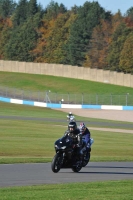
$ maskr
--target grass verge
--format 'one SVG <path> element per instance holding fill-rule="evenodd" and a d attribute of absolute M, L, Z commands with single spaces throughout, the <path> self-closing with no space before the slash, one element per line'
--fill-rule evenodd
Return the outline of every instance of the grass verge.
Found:
<path fill-rule="evenodd" d="M 108 181 L 102 182 L 84 183 L 54 184 L 35 186 L 20 187 L 6 188 L 0 188 L 0 200 L 22 200 L 26 199 L 39 200 L 43 199 L 50 200 L 132 200 L 133 198 L 133 191 L 131 187 L 132 184 L 133 186 L 133 180 L 127 180 L 129 181 L 123 180 L 125 181 Z"/>

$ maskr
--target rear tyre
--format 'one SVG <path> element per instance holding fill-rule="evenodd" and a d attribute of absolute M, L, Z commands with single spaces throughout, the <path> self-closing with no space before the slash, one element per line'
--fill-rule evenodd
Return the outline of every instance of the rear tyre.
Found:
<path fill-rule="evenodd" d="M 90 152 L 87 152 L 85 157 L 84 158 L 82 165 L 84 167 L 89 163 L 90 157 Z"/>
<path fill-rule="evenodd" d="M 51 163 L 51 168 L 54 173 L 56 173 L 60 171 L 61 167 L 62 159 L 62 155 L 60 154 L 56 154 L 53 159 Z"/>

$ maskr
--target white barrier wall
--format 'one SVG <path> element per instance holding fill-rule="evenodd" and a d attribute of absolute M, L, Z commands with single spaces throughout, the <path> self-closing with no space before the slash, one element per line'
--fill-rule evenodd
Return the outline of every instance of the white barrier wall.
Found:
<path fill-rule="evenodd" d="M 114 71 L 111 71 L 107 70 L 107 71 L 99 69 L 93 69 L 75 66 L 58 64 L 38 63 L 26 62 L 12 61 L 8 61 L 0 60 L 0 71 L 15 72 L 25 73 L 38 74 L 51 75 L 56 76 L 73 78 L 80 79 L 88 80 L 105 83 L 124 86 L 131 87 L 133 87 L 133 75 L 130 74 L 118 73 Z"/>

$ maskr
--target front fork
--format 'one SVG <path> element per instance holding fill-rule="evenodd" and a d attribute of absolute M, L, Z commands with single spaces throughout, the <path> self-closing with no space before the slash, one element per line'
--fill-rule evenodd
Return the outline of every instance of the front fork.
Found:
<path fill-rule="evenodd" d="M 59 162 L 62 167 L 63 164 L 63 159 L 64 161 L 63 157 L 64 159 L 64 153 L 57 151 L 56 153 L 58 154 L 59 158 Z"/>

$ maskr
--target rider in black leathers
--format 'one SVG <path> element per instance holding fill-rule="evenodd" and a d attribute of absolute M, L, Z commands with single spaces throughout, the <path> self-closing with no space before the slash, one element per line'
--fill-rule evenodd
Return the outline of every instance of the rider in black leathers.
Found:
<path fill-rule="evenodd" d="M 72 138 L 73 144 L 74 145 L 75 145 L 78 150 L 78 152 L 80 156 L 81 161 L 82 161 L 83 155 L 83 149 L 85 144 L 83 140 L 82 139 L 82 133 L 81 133 L 79 128 L 77 128 L 77 126 L 76 122 L 72 121 L 73 122 L 69 122 L 68 126 L 68 130 L 64 133 L 65 137 L 67 135 Z"/>

